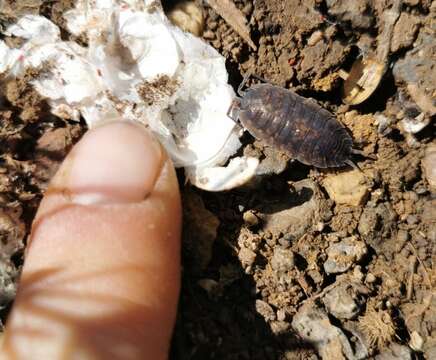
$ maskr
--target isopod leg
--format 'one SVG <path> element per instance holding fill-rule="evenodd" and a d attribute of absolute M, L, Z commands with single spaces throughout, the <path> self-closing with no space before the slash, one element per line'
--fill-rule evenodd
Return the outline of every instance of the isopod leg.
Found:
<path fill-rule="evenodd" d="M 236 99 L 233 100 L 227 112 L 227 116 L 231 119 L 236 123 L 238 124 L 239 122 L 239 110 L 240 100 L 236 98 Z"/>
<path fill-rule="evenodd" d="M 246 84 L 249 78 L 252 77 L 256 78 L 256 79 L 268 84 L 274 85 L 274 84 L 267 80 L 255 74 L 254 74 L 250 71 L 245 74 L 243 79 L 239 86 L 238 87 L 237 92 L 239 96 L 243 97 L 245 93 L 246 92 L 242 91 L 243 88 Z"/>
<path fill-rule="evenodd" d="M 377 160 L 377 158 L 376 157 L 371 155 L 367 155 L 361 150 L 356 149 L 352 148 L 351 151 L 351 153 L 363 156 L 363 157 L 368 158 L 373 160 Z"/>
<path fill-rule="evenodd" d="M 352 167 L 356 170 L 359 170 L 357 171 L 363 172 L 361 168 L 356 164 L 352 161 L 348 159 L 344 161 L 346 162 L 345 163 L 350 166 Z"/>
<path fill-rule="evenodd" d="M 243 97 L 245 92 L 243 91 L 242 90 L 246 84 L 248 80 L 252 74 L 250 71 L 245 74 L 243 79 L 239 86 L 238 87 L 237 92 L 239 96 Z"/>

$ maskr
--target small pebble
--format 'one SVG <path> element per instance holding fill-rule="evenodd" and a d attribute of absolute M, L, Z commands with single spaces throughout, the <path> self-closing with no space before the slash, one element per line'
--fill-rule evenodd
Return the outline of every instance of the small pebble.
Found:
<path fill-rule="evenodd" d="M 212 279 L 200 279 L 197 283 L 200 287 L 204 289 L 209 295 L 213 293 L 218 287 L 219 283 L 216 281 Z"/>
<path fill-rule="evenodd" d="M 286 317 L 286 311 L 283 309 L 279 309 L 277 312 L 277 320 L 280 321 L 285 321 Z"/>
<path fill-rule="evenodd" d="M 230 52 L 231 52 L 232 56 L 237 59 L 238 58 L 239 58 L 241 51 L 239 47 L 233 47 Z"/>
<path fill-rule="evenodd" d="M 247 16 L 251 14 L 253 9 L 253 5 L 250 3 L 246 4 L 242 10 L 242 13 Z"/>
<path fill-rule="evenodd" d="M 243 219 L 246 225 L 250 227 L 251 227 L 255 226 L 259 224 L 259 220 L 257 216 L 253 213 L 254 212 L 250 210 L 243 213 Z"/>
<path fill-rule="evenodd" d="M 314 230 L 318 232 L 322 232 L 325 226 L 326 225 L 322 222 L 318 222 L 316 225 L 315 223 Z"/>
<path fill-rule="evenodd" d="M 366 283 L 371 284 L 375 282 L 376 281 L 376 277 L 371 273 L 368 273 L 366 276 Z"/>
<path fill-rule="evenodd" d="M 247 248 L 241 248 L 238 254 L 238 256 L 240 260 L 243 264 L 248 266 L 252 265 L 255 260 L 256 256 L 256 253 L 251 250 Z"/>
<path fill-rule="evenodd" d="M 286 248 L 290 247 L 291 243 L 291 239 L 290 239 L 287 237 L 283 237 L 279 239 L 278 242 L 282 248 Z"/>
<path fill-rule="evenodd" d="M 326 250 L 328 258 L 324 263 L 324 270 L 329 274 L 342 273 L 348 270 L 354 263 L 359 262 L 362 258 L 367 252 L 366 246 L 364 242 L 360 241 L 353 237 L 349 237 L 342 240 L 338 243 L 331 244 Z"/>
<path fill-rule="evenodd" d="M 323 184 L 330 198 L 339 204 L 344 204 L 354 206 L 362 205 L 365 201 L 370 190 L 365 180 L 366 180 L 365 176 L 360 170 L 353 170 L 336 174 L 332 173 L 327 175 L 324 180 Z"/>
<path fill-rule="evenodd" d="M 323 302 L 326 307 L 327 311 L 334 316 L 339 319 L 352 319 L 356 317 L 360 312 L 364 302 L 362 298 L 359 294 L 353 287 L 345 283 L 332 289 L 325 294 L 323 298 Z"/>
<path fill-rule="evenodd" d="M 218 24 L 216 21 L 213 21 L 209 22 L 208 26 L 210 30 L 215 30 L 217 28 Z"/>
<path fill-rule="evenodd" d="M 307 41 L 307 45 L 310 46 L 312 46 L 319 42 L 323 37 L 323 32 L 319 30 L 313 32 Z"/>
<path fill-rule="evenodd" d="M 422 349 L 424 342 L 423 338 L 420 335 L 417 331 L 413 331 L 410 336 L 410 340 L 409 345 L 413 350 L 420 352 L 422 351 Z"/>
<path fill-rule="evenodd" d="M 206 30 L 203 34 L 203 38 L 209 40 L 215 39 L 215 34 L 214 32 L 210 30 Z"/>

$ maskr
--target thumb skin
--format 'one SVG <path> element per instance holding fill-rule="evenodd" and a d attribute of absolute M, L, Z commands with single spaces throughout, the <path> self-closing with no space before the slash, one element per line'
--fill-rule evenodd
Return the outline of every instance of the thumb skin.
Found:
<path fill-rule="evenodd" d="M 42 202 L 32 228 L 17 296 L 6 327 L 1 355 L 6 359 L 166 359 L 175 318 L 180 284 L 180 251 L 181 207 L 176 176 L 172 164 L 162 149 L 145 129 L 133 124 L 120 121 L 97 128 L 88 132 L 69 154 L 52 181 Z"/>

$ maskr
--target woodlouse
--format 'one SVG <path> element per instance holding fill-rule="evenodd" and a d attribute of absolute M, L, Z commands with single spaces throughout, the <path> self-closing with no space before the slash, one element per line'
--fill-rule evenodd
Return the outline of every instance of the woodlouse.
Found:
<path fill-rule="evenodd" d="M 244 92 L 242 89 L 248 79 L 249 73 L 244 79 L 238 89 L 239 98 L 234 101 L 228 112 L 229 117 L 238 122 L 256 138 L 278 148 L 290 156 L 307 165 L 311 165 L 321 168 L 347 166 L 357 167 L 350 159 L 352 153 L 360 153 L 360 151 L 352 148 L 353 142 L 351 137 L 344 128 L 331 113 L 319 106 L 314 100 L 303 97 L 289 90 L 266 83 L 254 85 Z"/>

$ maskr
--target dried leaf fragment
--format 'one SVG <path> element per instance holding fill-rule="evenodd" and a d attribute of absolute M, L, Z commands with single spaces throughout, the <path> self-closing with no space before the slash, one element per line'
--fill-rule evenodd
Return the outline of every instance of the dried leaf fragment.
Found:
<path fill-rule="evenodd" d="M 244 41 L 246 41 L 253 50 L 257 50 L 256 46 L 251 39 L 249 30 L 246 19 L 242 12 L 236 7 L 232 0 L 207 0 L 207 3 L 239 34 Z"/>

